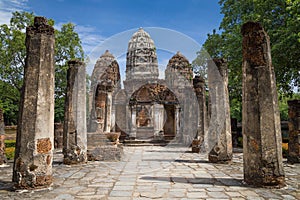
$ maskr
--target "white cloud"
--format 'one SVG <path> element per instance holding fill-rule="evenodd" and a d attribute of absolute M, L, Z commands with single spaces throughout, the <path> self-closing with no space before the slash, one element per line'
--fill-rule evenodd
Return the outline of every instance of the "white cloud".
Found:
<path fill-rule="evenodd" d="M 75 30 L 78 33 L 82 43 L 83 48 L 86 54 L 89 54 L 94 48 L 105 40 L 105 37 L 101 36 L 97 30 L 93 27 L 90 26 L 76 25 Z"/>
<path fill-rule="evenodd" d="M 75 32 L 77 32 L 81 40 L 83 49 L 86 55 L 89 55 L 95 47 L 96 47 L 102 43 L 105 39 L 105 37 L 101 36 L 101 34 L 97 31 L 95 27 L 82 25 L 79 25 L 75 23 Z M 69 23 L 67 22 L 58 22 L 60 23 L 56 23 L 54 26 L 55 29 L 60 30 L 63 24 Z"/>
<path fill-rule="evenodd" d="M 27 8 L 27 4 L 28 0 L 0 0 L 0 24 L 9 24 L 12 16 L 12 12 L 17 11 L 21 11 Z"/>
<path fill-rule="evenodd" d="M 170 57 L 168 57 L 165 55 L 160 55 L 158 51 L 158 62 L 159 74 L 159 78 L 161 79 L 165 79 L 165 73 L 166 67 L 169 61 Z"/>

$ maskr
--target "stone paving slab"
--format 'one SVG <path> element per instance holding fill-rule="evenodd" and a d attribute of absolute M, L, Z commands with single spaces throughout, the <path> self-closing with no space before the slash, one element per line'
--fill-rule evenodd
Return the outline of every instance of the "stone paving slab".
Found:
<path fill-rule="evenodd" d="M 124 147 L 124 158 L 118 162 L 105 162 L 95 161 L 85 164 L 68 166 L 61 163 L 62 159 L 61 151 L 56 151 L 53 165 L 54 183 L 51 188 L 38 191 L 11 191 L 12 162 L 8 167 L 0 167 L 0 199 L 55 199 L 60 200 L 64 199 L 68 200 L 77 199 L 139 200 L 146 199 L 230 199 L 234 200 L 245 199 L 251 200 L 268 199 L 300 199 L 300 164 L 289 165 L 285 161 L 284 166 L 286 177 L 287 187 L 279 189 L 255 188 L 248 186 L 243 183 L 243 171 L 242 153 L 234 153 L 234 157 L 232 163 L 228 164 L 212 164 L 207 161 L 207 155 L 190 153 L 187 148 L 177 147 L 143 146 L 145 147 Z"/>

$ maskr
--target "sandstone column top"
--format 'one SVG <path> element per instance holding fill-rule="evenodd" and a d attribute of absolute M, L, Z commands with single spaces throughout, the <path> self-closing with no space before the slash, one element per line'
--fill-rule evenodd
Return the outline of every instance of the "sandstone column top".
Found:
<path fill-rule="evenodd" d="M 261 24 L 258 22 L 249 21 L 242 25 L 241 31 L 242 35 L 246 35 L 252 32 L 257 31 L 264 31 L 264 30 Z"/>
<path fill-rule="evenodd" d="M 48 22 L 46 18 L 44 17 L 38 16 L 34 18 L 34 25 L 32 26 L 28 26 L 26 29 L 27 34 L 32 35 L 32 34 L 41 33 L 45 33 L 50 35 L 54 34 L 54 28 L 48 24 Z"/>
<path fill-rule="evenodd" d="M 74 60 L 69 60 L 67 63 L 68 65 L 80 67 L 86 64 L 85 63 L 85 62 L 78 59 L 72 59 Z"/>

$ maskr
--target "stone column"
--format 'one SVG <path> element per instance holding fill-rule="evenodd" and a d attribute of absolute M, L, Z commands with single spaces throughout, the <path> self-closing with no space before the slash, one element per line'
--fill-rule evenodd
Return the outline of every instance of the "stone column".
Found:
<path fill-rule="evenodd" d="M 87 161 L 87 141 L 86 118 L 86 79 L 85 64 L 82 62 L 77 60 L 73 60 L 68 62 L 69 67 L 67 73 L 67 91 L 65 99 L 65 114 L 64 121 L 63 140 L 63 144 L 64 164 L 72 164 L 83 163 Z"/>
<path fill-rule="evenodd" d="M 300 100 L 290 100 L 289 102 L 288 100 L 289 112 L 289 134 L 288 153 L 288 162 L 293 163 L 300 163 Z"/>
<path fill-rule="evenodd" d="M 130 129 L 129 138 L 131 139 L 135 139 L 136 137 L 137 126 L 136 125 L 136 105 L 131 105 L 131 118 Z"/>
<path fill-rule="evenodd" d="M 180 130 L 180 110 L 181 110 L 179 105 L 175 105 L 175 132 L 176 130 L 175 134 L 176 133 L 175 137 L 177 141 L 179 141 L 181 137 Z"/>
<path fill-rule="evenodd" d="M 157 139 L 163 139 L 163 133 L 164 117 L 164 106 L 161 104 L 157 104 L 157 103 L 153 105 L 154 122 L 154 138 Z"/>
<path fill-rule="evenodd" d="M 224 59 L 214 59 L 209 61 L 208 68 L 208 77 L 209 91 L 212 103 L 211 111 L 212 113 L 209 133 L 208 137 L 211 141 L 210 151 L 208 157 L 210 162 L 224 162 L 231 161 L 232 157 L 232 142 L 231 133 L 230 110 L 229 102 L 228 85 L 228 75 L 227 64 Z M 213 135 L 211 139 L 210 138 Z"/>
<path fill-rule="evenodd" d="M 58 148 L 61 149 L 63 148 L 63 124 L 61 123 L 54 123 L 54 148 Z"/>
<path fill-rule="evenodd" d="M 196 95 L 198 103 L 198 119 L 197 138 L 201 144 L 204 141 L 205 135 L 207 132 L 207 115 L 206 106 L 205 81 L 202 77 L 198 76 L 196 76 L 193 80 L 193 85 Z"/>
<path fill-rule="evenodd" d="M 238 145 L 238 131 L 237 126 L 238 122 L 236 118 L 231 118 L 231 127 L 232 139 L 233 147 L 237 147 Z"/>
<path fill-rule="evenodd" d="M 4 165 L 3 164 L 7 163 L 7 159 L 5 153 L 5 129 L 3 113 L 2 109 L 0 109 L 0 165 Z"/>
<path fill-rule="evenodd" d="M 111 129 L 114 133 L 116 130 L 116 115 L 115 117 L 116 113 L 116 106 L 114 102 L 112 105 L 111 120 Z"/>
<path fill-rule="evenodd" d="M 13 172 L 13 180 L 16 184 L 16 188 L 25 188 L 30 189 L 46 187 L 50 186 L 52 182 L 52 167 L 54 140 L 53 136 L 54 130 L 54 45 L 55 41 L 54 32 L 54 28 L 48 25 L 46 19 L 42 17 L 35 17 L 33 26 L 26 27 L 26 48 L 27 56 L 25 61 L 23 87 L 21 96 L 16 144 L 15 158 Z"/>
<path fill-rule="evenodd" d="M 112 92 L 111 90 L 113 89 L 111 89 L 107 91 L 106 104 L 106 111 L 105 126 L 104 131 L 106 132 L 110 132 L 111 128 L 111 124 L 112 110 Z"/>
<path fill-rule="evenodd" d="M 241 32 L 243 36 L 243 112 L 242 110 L 243 117 L 242 121 L 244 168 L 244 181 L 250 185 L 261 186 L 281 186 L 285 185 L 283 164 L 282 161 L 282 143 L 280 121 L 277 96 L 275 76 L 271 58 L 271 53 L 269 37 L 260 24 L 255 22 L 247 22 L 242 27 Z"/>

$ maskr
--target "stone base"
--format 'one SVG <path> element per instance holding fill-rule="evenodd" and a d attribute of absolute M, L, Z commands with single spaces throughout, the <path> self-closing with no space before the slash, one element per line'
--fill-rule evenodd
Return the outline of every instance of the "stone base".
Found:
<path fill-rule="evenodd" d="M 200 145 L 201 141 L 197 139 L 194 139 L 192 142 L 192 153 L 199 153 L 200 151 L 200 147 L 201 143 Z"/>
<path fill-rule="evenodd" d="M 69 165 L 74 164 L 85 163 L 87 162 L 87 158 L 86 151 L 82 149 L 78 146 L 74 146 L 70 149 L 68 149 L 63 151 L 64 155 L 64 158 L 63 163 Z"/>
<path fill-rule="evenodd" d="M 223 149 L 221 149 L 217 144 L 209 153 L 208 157 L 209 161 L 209 162 L 216 163 L 230 163 L 232 160 L 232 155 L 233 157 L 232 153 L 227 152 Z"/>
<path fill-rule="evenodd" d="M 296 163 L 300 163 L 300 155 L 298 156 L 295 155 L 295 156 L 288 155 L 287 158 L 287 162 L 292 164 Z"/>
<path fill-rule="evenodd" d="M 200 151 L 200 147 L 192 147 L 192 153 L 199 153 Z"/>
<path fill-rule="evenodd" d="M 244 181 L 249 185 L 257 187 L 272 188 L 281 188 L 286 186 L 285 181 L 285 177 L 283 176 L 266 176 L 264 177 L 260 177 L 262 178 L 256 177 L 248 178 L 244 177 Z"/>
<path fill-rule="evenodd" d="M 123 146 L 120 144 L 116 145 L 106 145 L 100 146 L 88 151 L 87 153 L 88 161 L 120 161 L 123 155 Z"/>

